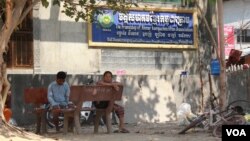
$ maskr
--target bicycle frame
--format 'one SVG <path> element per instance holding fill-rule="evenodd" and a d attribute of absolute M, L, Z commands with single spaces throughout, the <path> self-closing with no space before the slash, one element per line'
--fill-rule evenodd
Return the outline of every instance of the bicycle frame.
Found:
<path fill-rule="evenodd" d="M 229 122 L 226 120 L 230 120 L 230 117 L 236 115 L 240 115 L 240 113 L 237 114 L 237 110 L 236 112 L 233 108 L 228 108 L 228 106 L 225 110 L 221 111 L 219 110 L 217 98 L 212 91 L 211 77 L 210 72 L 208 73 L 210 88 L 210 107 L 209 112 L 206 112 L 199 116 L 195 119 L 188 125 L 179 132 L 179 134 L 183 134 L 190 129 L 195 127 L 198 125 L 203 124 L 203 128 L 206 129 L 212 129 L 210 128 L 216 129 L 216 127 L 220 126 L 223 124 Z M 205 121 L 208 120 L 208 122 Z"/>
<path fill-rule="evenodd" d="M 243 122 L 242 117 L 243 117 L 241 113 L 238 113 L 237 109 L 233 107 L 229 108 L 224 109 L 226 110 L 220 111 L 216 109 L 220 109 L 219 108 L 212 105 L 209 112 L 206 112 L 199 116 L 195 119 L 188 125 L 179 132 L 177 133 L 182 134 L 183 134 L 190 129 L 195 127 L 198 125 L 203 124 L 203 129 L 210 129 L 218 131 L 220 126 L 224 124 L 232 123 L 232 117 L 237 116 L 237 119 L 241 119 L 242 120 L 239 120 Z"/>
<path fill-rule="evenodd" d="M 218 125 L 220 123 L 228 121 L 225 119 L 233 115 L 234 115 L 234 111 L 233 109 L 229 109 L 228 111 L 228 109 L 221 111 L 217 111 L 217 112 L 211 109 L 210 108 L 210 112 L 208 112 L 206 116 L 209 121 L 205 126 L 204 124 L 204 129 L 208 129 L 212 127 L 213 129 L 213 127 Z M 215 121 L 213 121 L 214 119 L 213 120 L 214 115 L 216 116 Z M 226 114 L 223 114 L 224 113 Z M 222 114 L 224 115 L 221 115 Z"/>

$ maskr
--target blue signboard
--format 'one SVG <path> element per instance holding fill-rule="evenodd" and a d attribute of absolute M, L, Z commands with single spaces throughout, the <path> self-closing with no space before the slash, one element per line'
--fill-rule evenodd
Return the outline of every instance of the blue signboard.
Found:
<path fill-rule="evenodd" d="M 112 10 L 105 10 L 104 14 L 96 15 L 96 19 L 94 23 L 92 23 L 91 30 L 91 43 L 129 43 L 142 44 L 173 45 L 194 45 L 194 32 L 193 13 L 187 13 L 165 12 L 141 11 L 135 11 L 137 10 L 130 11 L 126 13 L 121 13 L 117 12 L 114 14 Z"/>

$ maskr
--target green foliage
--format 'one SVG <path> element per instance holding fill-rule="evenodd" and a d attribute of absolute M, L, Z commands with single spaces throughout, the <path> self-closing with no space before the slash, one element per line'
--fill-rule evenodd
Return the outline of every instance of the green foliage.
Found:
<path fill-rule="evenodd" d="M 170 2 L 181 3 L 182 0 L 141 0 L 144 2 Z"/>
<path fill-rule="evenodd" d="M 5 7 L 5 1 L 7 0 L 0 0 L 0 6 L 1 8 Z"/>
<path fill-rule="evenodd" d="M 75 19 L 75 21 L 79 21 L 81 19 L 85 21 L 90 21 L 92 22 L 94 18 L 93 16 L 96 14 L 102 14 L 103 12 L 101 8 L 100 7 L 100 2 L 105 2 L 105 1 L 101 0 L 53 0 L 52 3 L 52 5 L 56 5 L 61 6 L 61 4 L 64 8 L 64 10 L 62 12 L 66 14 L 68 16 Z M 117 11 L 125 13 L 129 8 L 134 7 L 138 7 L 138 5 L 136 2 L 136 0 L 106 0 L 106 1 L 105 9 L 106 8 L 114 10 L 114 15 Z M 5 7 L 5 1 L 7 0 L 0 0 L 0 15 L 2 17 L 1 15 L 4 15 Z M 41 0 L 41 4 L 45 7 L 47 8 L 49 5 L 49 4 L 48 0 Z"/>
<path fill-rule="evenodd" d="M 215 4 L 217 0 L 209 0 L 207 1 L 211 4 Z"/>
<path fill-rule="evenodd" d="M 0 0 L 0 18 L 1 22 L 0 23 L 6 22 L 5 21 L 5 9 L 6 11 L 5 4 L 5 0 Z M 2 26 L 1 24 L 0 26 Z"/>
<path fill-rule="evenodd" d="M 41 0 L 43 6 L 47 8 L 49 6 L 49 2 L 46 0 Z"/>
<path fill-rule="evenodd" d="M 57 5 L 60 6 L 60 0 L 53 0 L 53 5 Z"/>
<path fill-rule="evenodd" d="M 85 21 L 88 21 L 93 22 L 94 16 L 96 14 L 102 14 L 103 12 L 101 7 L 100 9 L 100 0 L 99 1 L 95 0 L 80 0 L 76 1 L 72 0 L 53 0 L 53 5 L 62 5 L 64 8 L 65 9 L 61 11 L 71 18 L 73 18 L 76 20 L 74 21 L 79 21 L 81 19 Z M 114 13 L 118 12 L 117 11 L 121 12 L 125 13 L 124 12 L 128 11 L 129 8 L 134 7 L 138 7 L 138 4 L 134 2 L 132 1 L 134 0 L 106 0 L 106 3 L 105 8 L 111 9 L 114 10 Z M 46 0 L 42 0 L 42 5 L 46 7 L 48 7 L 48 1 Z"/>
<path fill-rule="evenodd" d="M 0 0 L 0 9 L 1 13 L 3 11 L 5 11 L 5 0 Z"/>

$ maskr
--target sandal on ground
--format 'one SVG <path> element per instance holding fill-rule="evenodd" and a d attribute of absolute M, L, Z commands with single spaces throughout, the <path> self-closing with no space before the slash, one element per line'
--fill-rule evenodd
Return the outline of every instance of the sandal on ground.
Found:
<path fill-rule="evenodd" d="M 114 131 L 114 133 L 130 133 L 127 129 L 123 128 L 124 129 L 119 129 Z"/>
<path fill-rule="evenodd" d="M 128 130 L 124 128 L 119 131 L 122 133 L 130 133 L 129 130 Z"/>
<path fill-rule="evenodd" d="M 120 133 L 120 130 L 116 130 L 114 131 L 112 132 L 114 133 Z"/>

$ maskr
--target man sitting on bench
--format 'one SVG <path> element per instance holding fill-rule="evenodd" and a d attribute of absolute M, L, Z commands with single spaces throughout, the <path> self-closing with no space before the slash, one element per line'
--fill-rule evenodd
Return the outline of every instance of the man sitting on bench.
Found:
<path fill-rule="evenodd" d="M 65 72 L 61 71 L 59 71 L 56 76 L 56 80 L 50 83 L 50 84 L 48 87 L 48 100 L 52 107 L 53 119 L 54 124 L 56 128 L 56 131 L 58 131 L 60 130 L 59 125 L 59 120 L 58 118 L 60 113 L 60 109 L 68 107 L 69 102 L 70 88 L 67 82 L 65 82 L 66 74 Z"/>
<path fill-rule="evenodd" d="M 119 130 L 113 131 L 116 133 L 129 133 L 129 132 L 124 126 L 124 107 L 121 106 L 115 103 L 114 104 L 113 109 L 118 117 L 119 119 Z M 118 91 L 119 89 L 118 85 L 123 85 L 120 83 L 112 81 L 112 77 L 113 77 L 111 72 L 109 71 L 105 71 L 103 75 L 103 79 L 97 82 L 97 85 L 102 85 L 111 86 L 115 87 L 113 88 Z M 94 104 L 96 108 L 106 108 L 108 105 L 108 101 L 95 101 Z"/>

